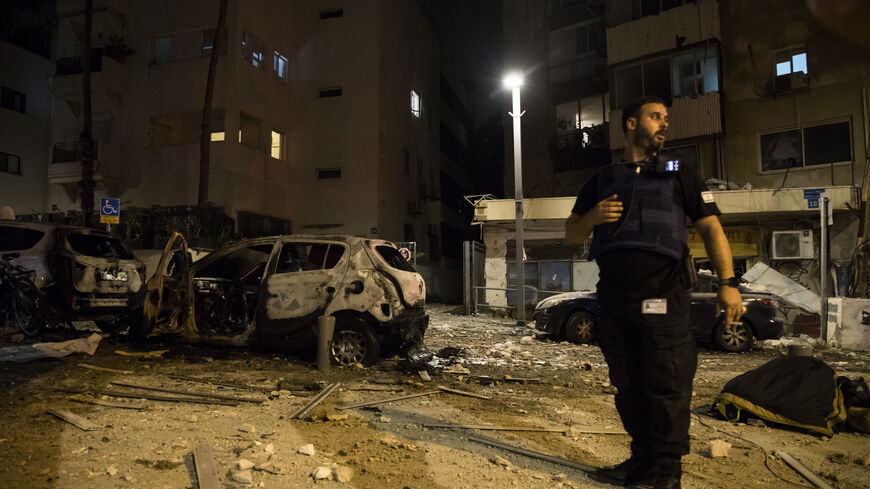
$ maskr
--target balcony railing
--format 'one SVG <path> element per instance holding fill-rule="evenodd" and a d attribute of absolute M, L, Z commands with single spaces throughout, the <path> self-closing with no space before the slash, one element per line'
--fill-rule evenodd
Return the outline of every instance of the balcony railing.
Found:
<path fill-rule="evenodd" d="M 83 146 L 81 142 L 77 141 L 76 142 L 58 143 L 53 146 L 52 163 L 61 163 L 81 161 L 82 159 L 82 152 Z M 97 141 L 94 141 L 93 156 L 96 160 L 98 154 L 97 149 Z"/>
<path fill-rule="evenodd" d="M 113 59 L 123 64 L 125 56 L 131 52 L 123 44 L 113 44 L 92 49 L 91 53 L 90 68 L 90 72 L 101 72 L 103 67 L 103 57 L 105 56 Z M 68 75 L 81 74 L 83 70 L 82 57 L 80 56 L 58 58 L 56 65 L 57 75 Z"/>

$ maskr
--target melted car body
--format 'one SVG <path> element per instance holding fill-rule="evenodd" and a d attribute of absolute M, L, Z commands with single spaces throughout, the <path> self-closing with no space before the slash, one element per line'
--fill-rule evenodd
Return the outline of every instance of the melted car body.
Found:
<path fill-rule="evenodd" d="M 237 345 L 296 346 L 314 343 L 318 316 L 334 316 L 336 321 L 332 352 L 335 362 L 372 364 L 378 357 L 382 347 L 397 346 L 410 353 L 422 348 L 422 339 L 429 320 L 425 312 L 425 285 L 422 278 L 401 256 L 393 244 L 385 241 L 345 235 L 290 235 L 248 239 L 226 245 L 194 263 L 187 259 L 186 241 L 177 233 L 168 242 L 155 275 L 149 280 L 143 331 L 145 335 L 171 332 L 188 341 L 205 341 Z"/>
<path fill-rule="evenodd" d="M 120 317 L 128 317 L 142 308 L 145 292 L 145 265 L 126 248 L 118 237 L 108 233 L 83 227 L 33 223 L 17 221 L 0 221 L 0 259 L 35 271 L 34 282 L 64 314 L 69 320 L 94 320 L 104 329 L 110 328 Z"/>

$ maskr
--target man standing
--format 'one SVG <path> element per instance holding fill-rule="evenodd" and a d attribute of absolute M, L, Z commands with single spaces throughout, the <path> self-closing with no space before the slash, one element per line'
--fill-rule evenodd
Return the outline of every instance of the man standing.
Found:
<path fill-rule="evenodd" d="M 717 215 L 720 211 L 693 167 L 657 158 L 666 138 L 669 122 L 666 105 L 659 97 L 644 97 L 626 105 L 621 119 L 626 142 L 623 161 L 604 167 L 583 186 L 566 225 L 567 242 L 581 243 L 594 231 L 589 257 L 596 260 L 601 274 L 597 287 L 598 317 L 596 325 L 599 344 L 609 366 L 611 383 L 618 389 L 614 402 L 631 440 L 631 457 L 617 466 L 598 470 L 603 477 L 637 487 L 680 488 L 682 455 L 689 453 L 690 401 L 698 357 L 689 324 L 687 217 L 704 240 L 706 251 L 721 280 L 716 310 L 725 312 L 725 322 L 739 321 L 743 307 L 733 270 L 730 249 Z"/>

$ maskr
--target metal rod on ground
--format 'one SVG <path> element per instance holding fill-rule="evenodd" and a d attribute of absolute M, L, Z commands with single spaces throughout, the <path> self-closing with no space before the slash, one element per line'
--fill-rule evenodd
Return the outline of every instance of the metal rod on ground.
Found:
<path fill-rule="evenodd" d="M 237 384 L 215 381 L 192 377 L 188 377 L 177 375 L 170 375 L 170 379 L 185 381 L 203 383 L 208 384 L 239 389 L 252 390 L 265 393 L 269 393 L 275 389 Z"/>
<path fill-rule="evenodd" d="M 372 401 L 365 402 L 349 405 L 341 406 L 337 406 L 337 409 L 342 410 L 360 407 L 364 407 L 401 400 L 441 393 L 446 391 L 438 390 L 430 391 L 419 393 L 396 397 Z"/>
<path fill-rule="evenodd" d="M 481 436 L 469 436 L 468 440 L 491 446 L 534 458 L 550 462 L 556 464 L 571 467 L 584 472 L 591 472 L 596 470 L 594 467 L 573 461 L 531 450 L 525 449 L 496 440 Z"/>
<path fill-rule="evenodd" d="M 207 398 L 190 398 L 163 396 L 150 395 L 142 393 L 129 393 L 107 390 L 97 389 L 83 390 L 56 388 L 57 391 L 78 394 L 85 394 L 90 393 L 98 395 L 103 395 L 112 397 L 144 399 L 156 401 L 173 402 L 182 402 L 202 404 L 209 404 L 231 406 L 239 406 L 238 402 Z"/>
<path fill-rule="evenodd" d="M 482 399 L 487 400 L 491 399 L 491 397 L 474 393 L 463 391 L 453 389 L 443 386 L 438 386 L 439 389 L 445 392 L 460 395 Z"/>
<path fill-rule="evenodd" d="M 329 372 L 331 368 L 331 364 L 330 345 L 333 338 L 335 323 L 335 317 L 331 316 L 318 316 L 318 323 L 317 358 L 317 369 L 321 372 Z"/>
<path fill-rule="evenodd" d="M 817 487 L 821 489 L 833 489 L 833 487 L 821 479 L 800 462 L 785 451 L 776 451 L 775 453 L 793 469 Z"/>
<path fill-rule="evenodd" d="M 471 429 L 501 431 L 518 431 L 541 432 L 548 432 L 563 433 L 569 430 L 562 428 L 544 428 L 534 427 L 512 426 L 487 425 L 473 424 L 469 425 L 444 423 L 446 424 L 423 424 L 422 426 L 429 428 Z"/>
<path fill-rule="evenodd" d="M 320 403 L 335 390 L 341 385 L 339 383 L 335 383 L 329 385 L 320 392 L 317 396 L 295 412 L 290 417 L 290 419 L 297 419 L 303 416 Z"/>
<path fill-rule="evenodd" d="M 126 382 L 111 381 L 110 385 L 161 392 L 185 395 L 207 398 L 239 402 L 261 403 L 265 400 L 257 399 L 243 398 L 239 397 L 215 394 L 191 392 L 187 391 L 162 388 L 125 383 Z"/>

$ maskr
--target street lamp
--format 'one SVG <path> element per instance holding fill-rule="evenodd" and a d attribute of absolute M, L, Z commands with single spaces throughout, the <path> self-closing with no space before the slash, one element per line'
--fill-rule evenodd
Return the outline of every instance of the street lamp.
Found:
<path fill-rule="evenodd" d="M 524 112 L 520 112 L 520 88 L 523 84 L 523 73 L 511 73 L 506 75 L 503 81 L 505 88 L 511 89 L 512 95 L 512 110 L 509 114 L 513 119 L 514 165 L 516 234 L 515 238 L 516 246 L 517 312 L 517 325 L 525 325 L 524 270 L 524 260 L 523 243 L 524 239 L 523 226 L 522 164 L 521 147 L 521 118 Z"/>

